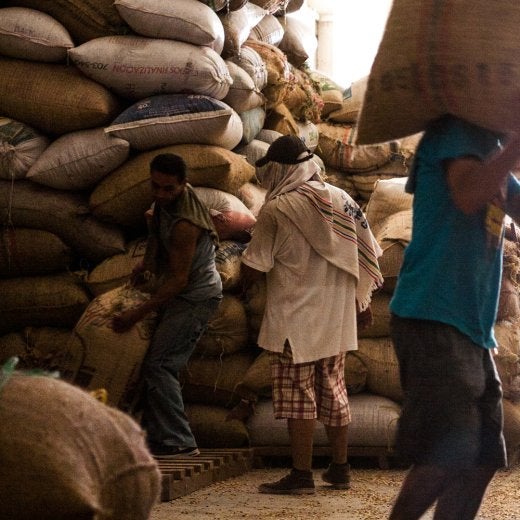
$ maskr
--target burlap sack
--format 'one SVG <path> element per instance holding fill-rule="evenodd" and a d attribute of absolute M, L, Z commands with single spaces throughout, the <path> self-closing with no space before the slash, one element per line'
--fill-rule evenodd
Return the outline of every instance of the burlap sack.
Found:
<path fill-rule="evenodd" d="M 320 122 L 324 104 L 318 84 L 312 81 L 310 76 L 306 71 L 298 69 L 291 65 L 292 74 L 296 77 L 294 81 L 283 100 L 284 103 L 300 124 L 316 124 Z"/>
<path fill-rule="evenodd" d="M 508 466 L 511 467 L 518 466 L 520 459 L 520 404 L 512 402 L 508 399 L 503 399 L 504 425 L 504 435 L 506 446 L 508 462 Z"/>
<path fill-rule="evenodd" d="M 112 222 L 134 229 L 144 225 L 144 212 L 149 209 L 152 199 L 149 177 L 149 163 L 158 153 L 172 153 L 180 155 L 186 161 L 188 182 L 195 186 L 204 186 L 235 193 L 242 184 L 252 179 L 254 175 L 254 167 L 247 162 L 245 158 L 231 151 L 216 146 L 186 144 L 188 145 L 176 145 L 141 153 L 128 160 L 99 183 L 90 195 L 89 204 L 94 215 L 105 221 Z"/>
<path fill-rule="evenodd" d="M 483 0 L 450 0 L 440 3 L 434 0 L 398 0 L 393 2 L 384 33 L 371 70 L 359 122 L 357 144 L 370 144 L 394 139 L 424 130 L 427 122 L 449 113 L 494 130 L 518 129 L 518 115 L 512 108 L 518 104 L 519 73 L 516 64 L 520 43 L 517 34 L 520 23 L 520 10 L 517 3 L 506 0 L 490 2 Z"/>
<path fill-rule="evenodd" d="M 28 171 L 50 144 L 48 137 L 35 130 L 29 126 L 9 118 L 0 117 L 0 178 L 11 180 L 25 177 Z"/>
<path fill-rule="evenodd" d="M 257 51 L 247 46 L 243 46 L 239 55 L 229 57 L 226 61 L 230 61 L 235 63 L 247 72 L 252 79 L 255 85 L 257 90 L 261 92 L 267 86 L 268 76 L 267 67 L 263 59 Z"/>
<path fill-rule="evenodd" d="M 134 150 L 148 150 L 176 144 L 203 144 L 223 147 L 231 150 L 239 143 L 243 135 L 243 127 L 240 116 L 229 106 L 223 102 L 208 96 L 188 94 L 167 94 L 153 96 L 141 100 L 129 107 L 118 116 L 104 131 L 128 141 Z"/>
<path fill-rule="evenodd" d="M 197 441 L 199 447 L 204 448 L 216 449 L 221 448 L 227 449 L 232 448 L 244 448 L 249 446 L 249 436 L 246 427 L 242 421 L 236 420 L 226 421 L 226 417 L 230 409 L 221 406 L 200 404 L 186 404 L 185 410 L 193 433 Z"/>
<path fill-rule="evenodd" d="M 136 33 L 148 37 L 170 39 L 182 41 L 196 45 L 209 46 L 219 54 L 223 51 L 224 40 L 224 30 L 222 24 L 213 9 L 199 1 L 196 5 L 192 0 L 176 0 L 175 4 L 158 0 L 115 0 L 114 4 L 119 14 Z"/>
<path fill-rule="evenodd" d="M 44 12 L 56 19 L 67 29 L 76 44 L 80 44 L 93 39 L 114 34 L 125 34 L 129 29 L 117 12 L 113 0 L 79 0 L 55 0 L 51 2 L 38 0 L 7 0 L 6 5 L 21 6 L 31 8 Z"/>
<path fill-rule="evenodd" d="M 239 9 L 227 13 L 223 12 L 218 14 L 224 28 L 225 37 L 222 55 L 226 59 L 240 54 L 242 46 L 246 41 L 253 28 L 269 13 L 260 7 L 248 1 Z"/>
<path fill-rule="evenodd" d="M 267 190 L 259 185 L 251 182 L 247 182 L 238 189 L 237 196 L 245 204 L 255 217 L 257 217 L 261 208 L 265 201 L 265 197 Z M 268 144 L 263 149 L 263 153 L 257 157 L 258 159 L 264 156 L 268 148 Z M 255 141 L 259 143 L 261 141 Z"/>
<path fill-rule="evenodd" d="M 252 141 L 262 129 L 264 127 L 266 119 L 266 112 L 263 106 L 259 106 L 257 107 L 239 114 L 243 127 L 243 133 L 241 143 L 246 144 Z"/>
<path fill-rule="evenodd" d="M 40 186 L 35 183 L 25 180 L 20 180 L 13 185 L 7 181 L 0 181 L 0 220 L 5 223 L 9 222 L 16 227 L 24 227 L 36 229 L 42 229 L 55 234 L 62 239 L 64 243 L 87 260 L 94 262 L 99 262 L 108 257 L 124 251 L 124 236 L 120 229 L 100 221 L 90 214 L 84 196 L 78 193 L 66 192 Z"/>
<path fill-rule="evenodd" d="M 245 351 L 219 357 L 192 356 L 186 368 L 181 371 L 180 378 L 184 402 L 220 406 L 231 408 L 239 402 L 240 396 L 235 392 L 235 388 L 253 362 L 255 355 L 251 352 Z"/>
<path fill-rule="evenodd" d="M 318 86 L 321 99 L 322 99 L 323 105 L 321 109 L 321 116 L 324 120 L 332 112 L 341 108 L 343 101 L 343 93 L 345 89 L 325 74 L 319 71 L 311 70 L 309 74 L 311 78 Z"/>
<path fill-rule="evenodd" d="M 0 334 L 19 330 L 27 326 L 46 326 L 68 328 L 72 328 L 89 304 L 90 298 L 78 277 L 66 272 L 44 276 L 33 276 L 0 280 L 0 330 Z"/>
<path fill-rule="evenodd" d="M 73 333 L 75 341 L 79 341 L 85 354 L 82 364 L 74 380 L 80 386 L 91 390 L 103 388 L 108 392 L 108 403 L 124 410 L 129 410 L 135 401 L 139 383 L 141 366 L 155 328 L 156 320 L 156 313 L 151 313 L 143 320 L 137 323 L 126 333 L 117 333 L 112 330 L 111 322 L 116 313 L 133 308 L 149 298 L 149 295 L 129 286 L 121 286 L 96 297 L 89 305 L 74 328 Z"/>
<path fill-rule="evenodd" d="M 86 190 L 91 188 L 110 172 L 127 160 L 130 150 L 129 142 L 105 133 L 103 128 L 96 128 L 67 133 L 58 138 L 50 144 L 32 165 L 27 173 L 27 178 L 34 182 L 58 189 L 69 190 Z"/>
<path fill-rule="evenodd" d="M 282 5 L 275 14 L 277 16 L 285 16 L 285 14 L 293 13 L 301 9 L 304 4 L 304 0 L 285 0 Z"/>
<path fill-rule="evenodd" d="M 358 330 L 358 338 L 371 338 L 386 337 L 390 336 L 390 314 L 389 305 L 391 297 L 387 292 L 379 291 L 372 295 L 371 308 L 373 319 L 372 325 L 367 328 L 362 330 Z"/>
<path fill-rule="evenodd" d="M 209 47 L 173 40 L 127 35 L 125 36 L 108 36 L 92 40 L 70 49 L 68 55 L 76 66 L 88 77 L 123 97 L 132 100 L 139 100 L 148 96 L 189 91 L 193 93 L 210 96 L 216 99 L 222 99 L 227 93 L 232 80 L 224 61 L 219 54 Z"/>
<path fill-rule="evenodd" d="M 360 193 L 357 190 L 353 180 L 353 174 L 340 171 L 331 167 L 326 167 L 324 172 L 323 177 L 326 182 L 338 187 L 342 189 L 348 193 L 354 200 L 358 201 L 361 197 Z"/>
<path fill-rule="evenodd" d="M 139 265 L 142 261 L 145 253 L 146 245 L 146 238 L 139 238 L 128 243 L 124 252 L 106 259 L 94 267 L 89 273 L 86 279 L 86 284 L 91 293 L 95 296 L 97 296 L 121 286 L 130 280 L 133 269 Z"/>
<path fill-rule="evenodd" d="M 351 83 L 349 87 L 343 91 L 341 106 L 332 111 L 328 114 L 328 119 L 333 122 L 344 123 L 356 123 L 360 112 L 368 81 L 368 77 L 364 77 Z"/>
<path fill-rule="evenodd" d="M 367 379 L 367 390 L 375 394 L 389 398 L 397 402 L 401 402 L 403 397 L 399 376 L 399 364 L 394 350 L 392 340 L 388 337 L 384 338 L 361 338 L 358 343 L 358 347 L 357 354 L 365 364 L 368 370 Z"/>
<path fill-rule="evenodd" d="M 16 356 L 19 360 L 16 369 L 25 370 L 36 370 L 57 371 L 61 379 L 70 380 L 74 377 L 81 363 L 83 353 L 71 340 L 71 329 L 52 327 L 35 327 L 29 326 L 19 331 L 0 336 L 0 365 L 4 363 L 10 358 Z"/>
<path fill-rule="evenodd" d="M 265 63 L 267 70 L 267 83 L 262 92 L 267 100 L 267 109 L 271 108 L 282 102 L 295 80 L 294 76 L 291 73 L 290 65 L 286 55 L 278 47 L 259 41 L 248 39 L 243 46 L 251 48 L 257 52 Z"/>
<path fill-rule="evenodd" d="M 318 43 L 316 37 L 314 24 L 312 19 L 310 24 L 296 17 L 288 16 L 282 19 L 282 26 L 284 30 L 284 34 L 282 39 L 278 46 L 281 51 L 285 53 L 289 62 L 296 67 L 301 67 L 308 62 L 310 58 L 315 56 Z"/>
<path fill-rule="evenodd" d="M 241 113 L 254 108 L 262 106 L 265 102 L 265 98 L 255 85 L 253 79 L 247 71 L 231 60 L 226 60 L 226 64 L 228 68 L 233 81 L 228 93 L 223 101 L 240 114 Z"/>
<path fill-rule="evenodd" d="M 51 62 L 65 62 L 68 49 L 74 46 L 71 36 L 62 24 L 52 17 L 39 10 L 20 7 L 8 7 L 2 9 L 2 15 L 0 21 L 0 53 L 9 57 L 34 61 Z"/>
<path fill-rule="evenodd" d="M 25 228 L 12 228 L 6 227 L 0 233 L 0 277 L 7 277 L 11 278 L 47 274 L 59 271 L 65 271 L 70 267 L 74 255 L 72 250 L 56 235 L 47 231 Z"/>
<path fill-rule="evenodd" d="M 504 239 L 503 260 L 503 271 L 498 309 L 496 320 L 508 320 L 513 321 L 520 317 L 520 243 L 515 241 Z"/>
<path fill-rule="evenodd" d="M 250 333 L 250 343 L 256 343 L 258 336 L 264 313 L 266 298 L 266 284 L 265 277 L 262 277 L 261 279 L 248 286 L 244 296 L 244 306 L 246 310 L 246 314 Z"/>
<path fill-rule="evenodd" d="M 215 258 L 216 268 L 220 275 L 224 291 L 229 292 L 233 292 L 240 289 L 240 281 L 241 255 L 246 246 L 244 243 L 232 240 L 225 240 L 220 242 L 219 248 L 216 253 Z"/>
<path fill-rule="evenodd" d="M 206 331 L 200 339 L 195 349 L 195 354 L 201 356 L 214 357 L 218 357 L 235 353 L 245 349 L 248 344 L 248 328 L 246 312 L 243 304 L 237 296 L 227 293 L 225 293 L 221 303 L 216 312 L 210 320 Z"/>
<path fill-rule="evenodd" d="M 495 322 L 494 330 L 498 345 L 498 349 L 494 356 L 495 363 L 502 383 L 503 392 L 505 398 L 516 402 L 520 401 L 520 319 L 510 320 L 503 320 Z"/>
<path fill-rule="evenodd" d="M 352 173 L 357 173 L 374 170 L 381 167 L 389 162 L 391 158 L 392 151 L 390 143 L 386 143 L 377 145 L 361 146 L 355 144 L 356 128 L 354 125 L 341 124 L 333 124 L 328 122 L 324 122 L 317 125 L 319 133 L 319 144 L 316 152 L 323 160 L 326 166 L 330 166 L 336 169 Z"/>
<path fill-rule="evenodd" d="M 59 64 L 41 63 L 25 60 L 19 60 L 0 57 L 0 113 L 34 127 L 48 134 L 60 135 L 77 130 L 105 126 L 122 110 L 119 99 L 102 85 L 86 77 L 74 67 Z"/>
<path fill-rule="evenodd" d="M 284 35 L 284 28 L 278 19 L 273 14 L 267 14 L 262 19 L 251 31 L 248 36 L 248 38 L 261 41 L 273 45 L 278 46 Z"/>
<path fill-rule="evenodd" d="M 282 9 L 287 2 L 287 0 L 249 0 L 251 3 L 256 5 L 267 11 L 269 13 L 274 13 Z"/>
<path fill-rule="evenodd" d="M 279 134 L 284 135 L 299 135 L 299 128 L 296 119 L 292 114 L 288 107 L 283 103 L 279 103 L 271 108 L 267 113 L 267 116 L 264 125 L 264 130 L 270 130 L 275 131 Z M 260 133 L 255 137 L 260 138 Z"/>
<path fill-rule="evenodd" d="M 108 520 L 147 520 L 159 497 L 161 477 L 156 463 L 146 448 L 143 431 L 130 417 L 101 403 L 82 390 L 67 383 L 50 377 L 22 375 L 16 372 L 3 386 L 0 395 L 0 460 L 0 487 L 2 494 L 0 505 L 0 519 L 31 520 L 37 518 L 41 520 L 91 519 Z"/>

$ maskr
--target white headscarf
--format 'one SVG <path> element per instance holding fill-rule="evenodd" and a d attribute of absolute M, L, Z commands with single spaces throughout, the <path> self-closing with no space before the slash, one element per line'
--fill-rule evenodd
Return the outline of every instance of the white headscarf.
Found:
<path fill-rule="evenodd" d="M 257 167 L 256 174 L 261 186 L 267 190 L 265 200 L 266 202 L 282 194 L 296 189 L 305 182 L 312 180 L 317 181 L 321 181 L 320 172 L 321 168 L 314 160 L 310 159 L 301 163 L 293 164 L 284 164 L 272 161 L 261 167 Z M 297 159 L 303 158 L 308 155 L 308 152 L 303 152 Z"/>

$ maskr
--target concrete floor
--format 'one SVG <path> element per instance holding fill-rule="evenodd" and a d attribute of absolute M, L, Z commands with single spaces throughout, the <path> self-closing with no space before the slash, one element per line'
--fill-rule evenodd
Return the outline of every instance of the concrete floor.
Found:
<path fill-rule="evenodd" d="M 406 471 L 393 469 L 387 470 L 356 468 L 352 469 L 352 486 L 350 490 L 340 491 L 327 489 L 320 477 L 323 468 L 314 469 L 317 494 L 312 496 L 290 496 L 259 494 L 256 489 L 260 483 L 277 480 L 287 473 L 287 468 L 255 469 L 239 477 L 225 480 L 170 502 L 164 502 L 155 506 L 150 520 L 240 520 L 266 520 L 270 519 L 305 520 L 382 520 L 387 518 L 393 501 L 398 492 Z M 489 488 L 477 520 L 520 520 L 520 467 L 498 473 Z M 423 518 L 429 520 L 433 518 L 431 510 Z"/>

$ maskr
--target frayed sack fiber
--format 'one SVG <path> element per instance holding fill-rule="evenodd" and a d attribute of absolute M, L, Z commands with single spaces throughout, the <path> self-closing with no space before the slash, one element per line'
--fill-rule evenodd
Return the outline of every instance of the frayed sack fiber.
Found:
<path fill-rule="evenodd" d="M 496 131 L 514 130 L 519 128 L 517 111 L 511 109 L 518 104 L 520 76 L 517 61 L 520 50 L 518 31 L 520 24 L 520 4 L 512 0 L 448 0 L 441 2 L 434 0 L 395 0 L 392 6 L 381 42 L 371 69 L 366 92 L 358 124 L 357 144 L 370 144 L 391 140 L 423 131 L 428 122 L 448 113 Z"/>
<path fill-rule="evenodd" d="M 65 382 L 51 377 L 30 376 L 15 372 L 0 391 L 0 460 L 0 487 L 2 494 L 0 505 L 0 518 L 23 520 L 88 520 L 147 520 L 159 497 L 161 479 L 157 464 L 146 448 L 143 431 L 130 417 L 101 403 L 84 391 Z"/>
<path fill-rule="evenodd" d="M 34 127 L 46 134 L 60 135 L 77 130 L 104 126 L 114 119 L 121 110 L 120 100 L 104 86 L 86 77 L 75 67 L 59 64 L 34 62 L 0 57 L 0 113 Z"/>
<path fill-rule="evenodd" d="M 124 410 L 129 410 L 135 401 L 139 386 L 141 365 L 150 343 L 156 323 L 156 313 L 151 313 L 124 333 L 117 333 L 112 330 L 111 322 L 116 313 L 134 308 L 148 299 L 150 295 L 126 285 L 105 293 L 95 298 L 86 309 L 74 328 L 73 333 L 74 341 L 79 342 L 84 353 L 83 362 L 74 380 L 75 384 L 90 390 L 104 388 L 108 394 L 108 403 Z"/>

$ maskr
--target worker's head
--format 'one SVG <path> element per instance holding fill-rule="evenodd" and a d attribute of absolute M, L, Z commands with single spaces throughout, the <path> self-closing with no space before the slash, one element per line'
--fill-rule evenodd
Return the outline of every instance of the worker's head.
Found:
<path fill-rule="evenodd" d="M 299 137 L 292 135 L 278 137 L 268 148 L 266 155 L 255 163 L 256 167 L 256 176 L 262 187 L 264 187 L 267 191 L 266 197 L 278 193 L 282 186 L 291 185 L 295 183 L 300 183 L 302 179 L 307 180 L 311 178 L 314 174 L 314 167 L 318 165 L 313 161 L 309 161 L 313 156 L 313 154 Z"/>
<path fill-rule="evenodd" d="M 155 202 L 160 205 L 164 205 L 176 199 L 185 190 L 187 181 L 186 176 L 186 165 L 182 157 L 169 153 L 155 155 L 150 164 L 150 170 L 152 193 Z"/>
<path fill-rule="evenodd" d="M 283 164 L 296 164 L 307 161 L 313 157 L 313 154 L 299 137 L 292 135 L 286 135 L 280 137 L 273 142 L 268 149 L 266 155 L 262 158 L 256 161 L 255 165 L 260 168 L 270 162 L 275 162 Z"/>

